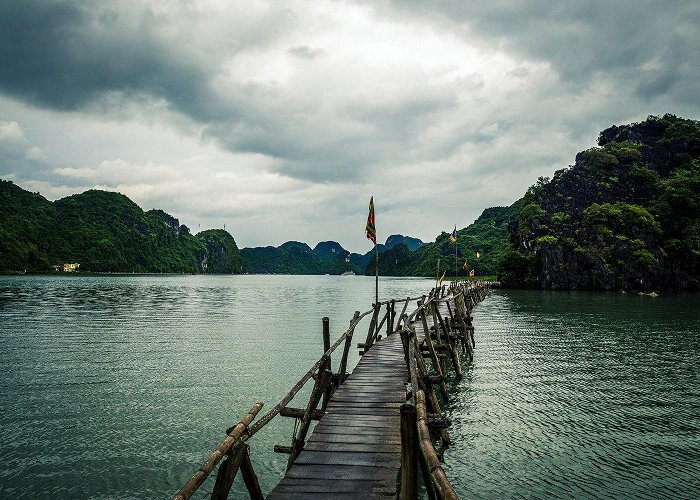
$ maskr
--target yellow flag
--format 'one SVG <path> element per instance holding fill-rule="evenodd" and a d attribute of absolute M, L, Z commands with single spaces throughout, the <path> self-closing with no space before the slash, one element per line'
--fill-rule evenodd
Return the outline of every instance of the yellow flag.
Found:
<path fill-rule="evenodd" d="M 476 254 L 476 258 L 478 259 L 480 258 L 480 254 L 477 250 Z"/>

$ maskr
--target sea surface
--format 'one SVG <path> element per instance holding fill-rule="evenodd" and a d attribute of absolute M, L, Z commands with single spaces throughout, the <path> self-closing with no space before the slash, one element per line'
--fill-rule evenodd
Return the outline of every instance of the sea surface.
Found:
<path fill-rule="evenodd" d="M 327 276 L 60 276 L 0 276 L 0 498 L 169 498 L 189 479 L 232 425 L 258 400 L 269 410 L 322 354 L 321 317 L 329 316 L 333 340 L 345 331 L 355 310 L 367 311 L 374 299 L 374 278 Z M 444 467 L 462 498 L 700 498 L 700 296 L 691 294 L 648 296 L 607 293 L 576 293 L 496 290 L 473 311 L 477 345 L 473 364 L 465 367 L 465 378 L 451 382 L 452 399 L 446 407 L 453 445 L 444 450 Z M 283 475 L 287 457 L 271 452 L 275 444 L 290 445 L 294 420 L 279 417 L 249 441 L 253 464 L 265 494 Z M 430 289 L 432 280 L 380 278 L 380 299 L 422 295 Z M 197 498 L 205 498 L 214 482 L 203 485 Z M 362 323 L 355 338 L 360 342 L 368 326 Z M 238 478 L 233 494 L 244 494 Z M 351 366 L 357 361 L 357 349 L 351 349 Z M 293 404 L 303 407 L 305 392 Z"/>

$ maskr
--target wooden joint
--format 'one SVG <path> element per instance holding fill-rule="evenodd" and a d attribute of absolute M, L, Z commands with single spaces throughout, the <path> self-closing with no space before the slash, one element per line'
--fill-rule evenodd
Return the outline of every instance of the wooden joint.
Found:
<path fill-rule="evenodd" d="M 283 407 L 280 411 L 281 416 L 297 418 L 302 419 L 304 415 L 305 410 L 301 408 Z M 319 410 L 312 410 L 309 417 L 313 420 L 319 420 L 325 415 L 325 411 Z"/>
<path fill-rule="evenodd" d="M 448 429 L 451 425 L 451 421 L 447 418 L 436 414 L 428 414 L 427 423 L 429 429 L 434 430 Z"/>
<path fill-rule="evenodd" d="M 435 375 L 426 375 L 422 377 L 422 381 L 425 383 L 434 384 L 438 384 L 444 381 L 445 377 L 443 375 L 437 374 L 433 374 Z"/>

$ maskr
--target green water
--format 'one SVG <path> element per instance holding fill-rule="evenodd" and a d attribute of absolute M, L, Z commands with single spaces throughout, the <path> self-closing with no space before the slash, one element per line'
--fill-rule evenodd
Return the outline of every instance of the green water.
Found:
<path fill-rule="evenodd" d="M 474 312 L 478 341 L 474 362 L 461 381 L 453 384 L 454 400 L 449 407 L 454 445 L 445 452 L 446 469 L 462 498 L 700 498 L 700 295 L 672 295 L 655 298 L 629 294 L 514 291 L 494 291 Z"/>
<path fill-rule="evenodd" d="M 373 278 L 324 276 L 214 276 L 48 277 L 0 277 L 0 433 L 0 498 L 167 498 L 180 488 L 223 437 L 223 431 L 260 399 L 270 408 L 321 354 L 320 317 L 330 316 L 333 339 L 345 330 L 355 310 L 367 310 L 374 297 Z M 694 498 L 700 496 L 700 297 L 693 294 L 652 298 L 633 295 L 496 291 L 473 311 L 478 343 L 473 365 L 465 369 L 465 379 L 452 382 L 453 399 L 446 409 L 452 421 L 452 446 L 444 452 L 445 469 L 463 498 L 661 498 Z M 283 474 L 286 457 L 272 453 L 273 444 L 290 444 L 293 420 L 278 418 L 251 440 L 253 462 L 264 492 L 268 492 Z M 430 280 L 382 279 L 379 292 L 382 298 L 417 295 L 430 289 Z M 199 499 L 213 486 L 207 482 Z"/>

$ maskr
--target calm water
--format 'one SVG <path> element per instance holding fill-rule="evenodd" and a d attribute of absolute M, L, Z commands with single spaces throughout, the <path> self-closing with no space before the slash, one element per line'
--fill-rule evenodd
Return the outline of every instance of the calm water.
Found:
<path fill-rule="evenodd" d="M 700 498 L 700 295 L 650 297 L 612 293 L 495 291 L 474 310 L 477 343 L 474 363 L 453 391 L 456 395 L 449 409 L 454 445 L 445 452 L 446 469 L 463 498 Z"/>
<path fill-rule="evenodd" d="M 373 299 L 373 278 L 320 276 L 168 276 L 83 278 L 85 277 L 0 277 L 0 366 L 5 374 L 0 381 L 0 498 L 167 498 L 177 491 L 219 442 L 226 428 L 237 421 L 257 399 L 271 407 L 320 355 L 320 317 L 330 316 L 333 339 L 346 329 L 354 310 L 366 310 Z M 700 297 L 692 295 L 652 298 L 632 295 L 496 291 L 474 311 L 478 345 L 474 364 L 465 370 L 465 379 L 453 383 L 453 400 L 448 408 L 454 445 L 445 451 L 445 467 L 463 498 L 559 497 L 616 498 L 696 498 L 700 493 Z M 253 463 L 266 493 L 282 476 L 287 457 L 272 453 L 273 444 L 290 444 L 293 420 L 279 418 L 251 440 Z M 382 298 L 422 294 L 432 285 L 430 280 L 386 279 L 379 284 Z M 210 482 L 201 491 L 211 491 Z"/>

